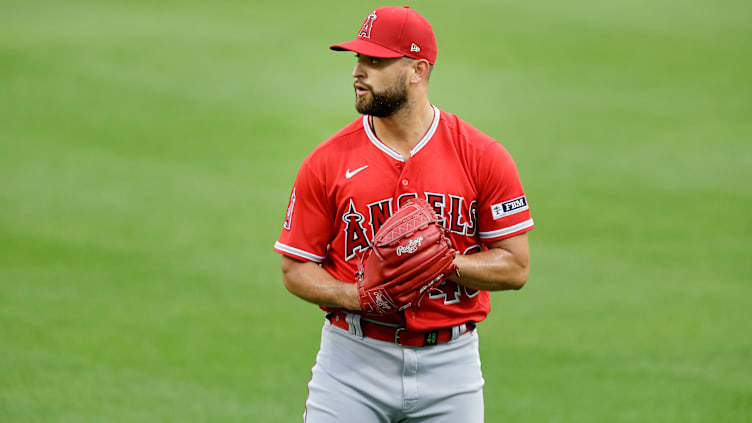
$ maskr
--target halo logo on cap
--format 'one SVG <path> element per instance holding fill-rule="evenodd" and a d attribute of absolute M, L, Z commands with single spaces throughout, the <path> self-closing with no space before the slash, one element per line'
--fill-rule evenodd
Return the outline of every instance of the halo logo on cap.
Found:
<path fill-rule="evenodd" d="M 366 19 L 361 28 L 359 32 L 358 37 L 368 38 L 370 39 L 374 21 L 376 20 L 377 16 L 374 10 Z"/>

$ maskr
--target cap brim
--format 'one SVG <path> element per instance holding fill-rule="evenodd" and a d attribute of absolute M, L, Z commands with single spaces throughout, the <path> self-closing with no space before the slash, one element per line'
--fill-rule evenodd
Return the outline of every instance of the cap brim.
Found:
<path fill-rule="evenodd" d="M 394 58 L 401 57 L 405 54 L 381 46 L 375 43 L 361 39 L 356 39 L 347 42 L 330 46 L 330 49 L 337 51 L 352 51 L 366 56 L 384 58 Z"/>

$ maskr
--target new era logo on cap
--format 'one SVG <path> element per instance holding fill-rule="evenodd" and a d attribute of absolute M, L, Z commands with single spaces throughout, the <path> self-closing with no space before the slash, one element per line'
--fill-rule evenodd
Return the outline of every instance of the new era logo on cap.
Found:
<path fill-rule="evenodd" d="M 366 18 L 360 28 L 356 40 L 330 46 L 331 49 L 352 51 L 366 56 L 386 58 L 394 58 L 406 56 L 416 59 L 425 59 L 431 64 L 435 63 L 437 52 L 436 40 L 430 24 L 425 18 L 407 6 L 402 7 L 386 6 L 372 11 Z"/>

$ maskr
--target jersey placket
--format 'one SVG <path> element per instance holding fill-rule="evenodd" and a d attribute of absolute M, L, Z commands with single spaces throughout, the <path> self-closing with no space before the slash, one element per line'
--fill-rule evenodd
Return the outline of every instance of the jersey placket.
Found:
<path fill-rule="evenodd" d="M 395 167 L 400 171 L 399 177 L 397 179 L 396 184 L 394 188 L 394 193 L 393 197 L 397 203 L 397 208 L 401 202 L 401 196 L 408 193 L 415 193 L 416 191 L 410 188 L 411 184 L 410 177 L 410 166 L 411 160 L 407 160 L 409 161 L 399 162 L 399 161 L 395 163 Z"/>

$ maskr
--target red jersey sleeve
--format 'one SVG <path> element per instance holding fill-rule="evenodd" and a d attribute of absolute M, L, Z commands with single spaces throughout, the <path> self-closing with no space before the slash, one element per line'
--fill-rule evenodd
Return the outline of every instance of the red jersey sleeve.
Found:
<path fill-rule="evenodd" d="M 480 237 L 484 242 L 500 240 L 531 230 L 534 226 L 526 196 L 521 183 L 515 162 L 505 148 L 497 142 L 491 142 L 484 150 L 478 166 L 479 196 L 476 210 Z"/>
<path fill-rule="evenodd" d="M 275 251 L 290 257 L 305 261 L 322 262 L 326 259 L 328 245 L 332 237 L 331 231 L 333 227 L 325 185 L 311 166 L 310 159 L 306 159 L 300 167 L 292 190 L 282 231 L 274 247 Z"/>

